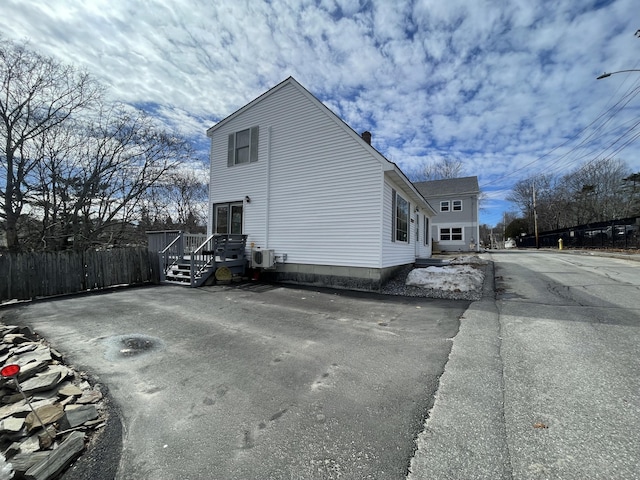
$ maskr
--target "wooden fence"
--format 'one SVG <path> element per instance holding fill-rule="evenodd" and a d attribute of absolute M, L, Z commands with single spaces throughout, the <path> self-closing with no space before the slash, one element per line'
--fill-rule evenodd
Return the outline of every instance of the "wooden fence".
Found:
<path fill-rule="evenodd" d="M 119 285 L 136 285 L 159 282 L 158 261 L 157 253 L 148 251 L 146 247 L 135 247 L 95 251 L 77 252 L 73 251 L 22 253 L 0 252 L 0 303 L 12 300 L 23 300 L 97 290 Z"/>

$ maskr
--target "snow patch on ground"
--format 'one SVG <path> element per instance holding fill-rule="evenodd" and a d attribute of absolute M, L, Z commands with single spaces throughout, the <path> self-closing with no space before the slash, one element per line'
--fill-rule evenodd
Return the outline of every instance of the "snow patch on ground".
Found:
<path fill-rule="evenodd" d="M 475 255 L 462 256 L 433 259 L 438 266 L 434 265 L 424 268 L 413 268 L 413 266 L 407 266 L 397 273 L 382 286 L 380 294 L 389 295 L 398 295 L 402 296 L 474 301 L 482 299 L 484 275 L 489 262 Z"/>
<path fill-rule="evenodd" d="M 477 268 L 487 263 L 477 257 L 470 256 L 468 257 L 457 257 L 451 260 L 448 265 L 413 269 L 408 275 L 405 281 L 406 285 L 450 292 L 470 292 L 481 291 L 484 280 L 484 268 Z"/>

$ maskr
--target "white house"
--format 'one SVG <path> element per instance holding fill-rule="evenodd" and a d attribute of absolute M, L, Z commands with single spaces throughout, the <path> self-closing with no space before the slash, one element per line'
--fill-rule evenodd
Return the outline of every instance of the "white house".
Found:
<path fill-rule="evenodd" d="M 429 257 L 431 253 L 430 223 L 434 210 L 398 167 L 371 146 L 371 135 L 367 132 L 359 135 L 294 79 L 290 77 L 207 130 L 211 142 L 210 159 L 209 233 L 242 233 L 248 235 L 247 246 L 254 266 L 264 267 L 262 271 L 279 281 L 367 290 L 375 290 L 400 267 L 414 263 L 416 257 Z"/>
<path fill-rule="evenodd" d="M 431 236 L 436 244 L 435 249 L 441 251 L 479 251 L 479 198 L 480 190 L 478 184 L 478 180 L 476 176 L 465 177 L 413 183 L 415 186 L 436 210 L 437 216 L 432 223 L 432 229 Z"/>

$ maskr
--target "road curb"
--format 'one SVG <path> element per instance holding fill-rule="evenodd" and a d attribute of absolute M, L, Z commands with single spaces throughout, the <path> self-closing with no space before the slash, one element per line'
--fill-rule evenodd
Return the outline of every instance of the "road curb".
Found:
<path fill-rule="evenodd" d="M 488 262 L 482 299 L 472 303 L 462 317 L 459 332 L 453 340 L 453 345 L 436 393 L 433 406 L 425 423 L 424 430 L 417 438 L 417 450 L 411 462 L 408 480 L 471 479 L 511 479 L 512 475 L 506 436 L 504 413 L 503 362 L 500 354 L 501 346 L 499 317 L 494 297 L 494 262 Z"/>

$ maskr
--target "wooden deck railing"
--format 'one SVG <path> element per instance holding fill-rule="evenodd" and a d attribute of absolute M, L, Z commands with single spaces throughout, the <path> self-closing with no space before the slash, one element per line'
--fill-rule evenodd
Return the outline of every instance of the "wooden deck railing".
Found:
<path fill-rule="evenodd" d="M 161 281 L 165 281 L 168 272 L 180 264 L 188 263 L 190 267 L 190 285 L 193 287 L 201 285 L 211 273 L 221 266 L 226 266 L 235 272 L 244 272 L 246 260 L 245 252 L 247 235 L 233 234 L 213 234 L 209 236 L 202 234 L 191 234 L 178 231 L 161 231 L 157 232 L 147 232 L 150 250 L 158 251 L 160 266 Z M 162 242 L 166 242 L 161 248 Z"/>

